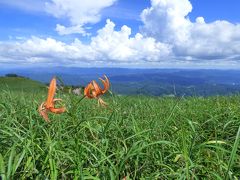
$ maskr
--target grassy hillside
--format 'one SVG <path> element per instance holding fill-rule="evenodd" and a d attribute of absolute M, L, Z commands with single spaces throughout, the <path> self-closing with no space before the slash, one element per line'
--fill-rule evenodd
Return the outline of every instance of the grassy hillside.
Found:
<path fill-rule="evenodd" d="M 33 81 L 33 80 L 22 77 L 0 77 L 0 89 L 2 89 L 14 91 L 22 91 L 31 92 L 40 91 L 46 89 L 45 85 L 37 81 Z"/>
<path fill-rule="evenodd" d="M 97 102 L 94 100 L 84 99 L 78 104 L 79 97 L 58 92 L 57 97 L 62 97 L 69 112 L 59 115 L 50 114 L 51 123 L 46 123 L 39 115 L 37 111 L 38 106 L 46 97 L 46 91 L 37 93 L 0 90 L 0 172 L 3 179 L 104 179 L 142 179 L 228 179 L 238 179 L 240 175 L 240 152 L 238 146 L 239 136 L 236 137 L 240 123 L 240 96 L 201 98 L 196 97 L 188 98 L 156 98 L 136 96 L 115 96 L 104 98 L 109 104 L 108 108 L 101 108 L 96 106 Z"/>

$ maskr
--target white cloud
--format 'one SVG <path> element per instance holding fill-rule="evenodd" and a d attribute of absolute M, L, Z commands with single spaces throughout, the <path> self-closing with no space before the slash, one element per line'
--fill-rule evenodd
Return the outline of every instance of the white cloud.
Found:
<path fill-rule="evenodd" d="M 140 33 L 132 34 L 131 28 L 125 25 L 119 30 L 115 30 L 115 24 L 108 19 L 104 28 L 99 29 L 96 36 L 91 38 L 89 44 L 84 44 L 80 39 L 76 39 L 71 43 L 62 42 L 52 38 L 43 39 L 38 37 L 16 39 L 13 43 L 14 38 L 10 38 L 11 42 L 0 42 L 0 63 L 7 62 L 31 63 L 74 64 L 80 65 L 83 63 L 109 63 L 122 64 L 141 63 L 172 64 L 168 62 L 191 64 L 196 64 L 205 61 L 207 65 L 217 60 L 223 64 L 223 62 L 233 63 L 240 61 L 240 24 L 234 24 L 230 22 L 222 20 L 218 20 L 210 23 L 206 23 L 203 17 L 199 17 L 193 22 L 187 17 L 192 10 L 192 6 L 189 0 L 151 0 L 151 7 L 144 9 L 141 15 L 143 25 L 140 29 Z M 68 19 L 70 23 L 68 27 L 58 24 L 56 26 L 56 31 L 61 35 L 66 35 L 74 33 L 79 33 L 85 36 L 89 36 L 87 29 L 92 24 L 99 22 L 101 18 L 101 12 L 104 8 L 112 6 L 116 0 L 104 0 L 98 1 L 90 0 L 80 3 L 80 0 L 51 0 L 46 5 L 48 13 L 58 18 Z M 20 4 L 27 8 L 26 3 Z M 26 2 L 31 0 L 22 0 Z"/>
<path fill-rule="evenodd" d="M 156 38 L 157 40 L 169 43 L 176 42 L 176 41 L 180 43 L 186 41 L 189 35 L 188 30 L 191 25 L 191 23 L 188 18 L 185 18 L 192 9 L 191 3 L 187 0 L 152 0 L 151 2 L 152 6 L 150 8 L 144 9 L 141 15 L 142 20 L 144 24 L 143 28 L 143 32 L 145 32 L 147 36 L 152 36 Z"/>
<path fill-rule="evenodd" d="M 134 37 L 131 37 L 131 29 L 124 25 L 119 32 L 114 29 L 115 24 L 109 20 L 107 20 L 105 27 L 99 30 L 96 36 L 91 38 L 91 43 L 87 45 L 83 44 L 79 39 L 75 39 L 72 43 L 68 44 L 51 38 L 42 39 L 37 37 L 33 37 L 27 40 L 15 42 L 0 42 L 0 63 L 11 59 L 13 61 L 23 62 L 27 64 L 38 63 L 44 63 L 57 64 L 61 63 L 66 65 L 75 64 L 80 65 L 84 63 L 94 62 L 107 63 L 135 63 L 147 61 L 160 61 L 171 54 L 171 47 L 165 44 L 157 42 L 152 38 L 144 38 L 141 34 L 137 33 Z"/>
<path fill-rule="evenodd" d="M 173 53 L 176 59 L 180 58 L 187 59 L 209 60 L 214 59 L 231 59 L 240 54 L 240 25 L 231 23 L 226 21 L 216 21 L 206 24 L 203 17 L 198 17 L 195 22 L 191 22 L 188 17 L 189 14 L 192 10 L 192 6 L 189 0 L 151 0 L 151 7 L 144 10 L 141 15 L 142 20 L 144 24 L 142 28 L 142 33 L 146 36 L 154 37 L 157 41 L 167 43 L 173 46 Z"/>
<path fill-rule="evenodd" d="M 76 61 L 82 61 L 86 60 L 90 61 L 94 59 L 94 53 L 89 46 L 83 45 L 77 38 L 73 43 L 69 44 L 64 43 L 51 38 L 43 39 L 37 37 L 33 37 L 23 42 L 16 42 L 0 43 L 0 57 L 1 61 L 12 59 L 10 60 L 14 61 L 19 62 L 20 65 L 23 61 L 25 64 L 40 63 L 44 63 L 57 64 L 61 63 L 65 64 Z"/>
<path fill-rule="evenodd" d="M 56 30 L 59 34 L 60 35 L 65 35 L 74 34 L 78 34 L 78 33 L 83 35 L 84 36 L 89 36 L 90 34 L 91 33 L 87 33 L 84 28 L 80 25 L 79 25 L 68 27 L 62 26 L 64 25 L 57 24 L 56 26 Z"/>
<path fill-rule="evenodd" d="M 98 31 L 98 36 L 92 38 L 91 47 L 96 50 L 101 58 L 113 60 L 118 61 L 159 61 L 170 54 L 171 50 L 171 47 L 167 45 L 162 43 L 156 42 L 154 38 L 145 38 L 138 32 L 134 37 L 130 37 L 131 33 L 131 29 L 126 26 L 122 26 L 120 31 L 114 31 L 115 24 L 108 19 L 106 26 L 102 29 Z"/>
<path fill-rule="evenodd" d="M 113 5 L 116 0 L 89 0 L 85 1 L 73 0 L 51 0 L 51 2 L 47 2 L 46 5 L 46 11 L 51 14 L 57 18 L 68 18 L 72 26 L 70 27 L 64 27 L 64 29 L 62 25 L 58 25 L 56 29 L 61 34 L 65 34 L 76 33 L 85 34 L 84 25 L 89 24 L 93 24 L 99 22 L 101 18 L 101 11 L 105 8 L 110 6 Z M 59 28 L 59 26 L 61 27 L 63 28 Z"/>

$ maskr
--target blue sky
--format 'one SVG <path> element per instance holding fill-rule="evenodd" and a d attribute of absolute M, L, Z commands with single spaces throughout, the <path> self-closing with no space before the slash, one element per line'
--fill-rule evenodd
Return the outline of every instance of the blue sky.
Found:
<path fill-rule="evenodd" d="M 49 15 L 48 13 L 44 13 L 44 10 L 39 10 L 36 8 L 29 9 L 23 5 L 24 6 L 16 5 L 11 4 L 13 3 L 8 3 L 7 0 L 3 0 L 3 2 L 0 1 L 0 24 L 1 22 L 0 36 L 1 40 L 8 40 L 10 36 L 15 37 L 19 36 L 29 37 L 33 35 L 44 37 L 45 36 L 47 37 L 51 36 L 57 38 L 64 39 L 64 38 L 68 39 L 68 37 L 62 37 L 55 31 L 55 27 L 57 23 L 69 24 L 68 19 L 59 19 Z M 150 1 L 146 0 L 141 0 L 142 3 L 139 3 L 139 0 L 132 0 L 131 2 L 128 0 L 121 0 L 116 2 L 113 5 L 102 10 L 101 15 L 102 16 L 101 21 L 95 24 L 91 24 L 92 29 L 88 31 L 95 35 L 96 35 L 96 31 L 101 28 L 105 25 L 105 21 L 109 18 L 116 23 L 118 30 L 121 26 L 126 25 L 130 26 L 133 30 L 136 33 L 142 24 L 140 17 L 141 11 L 145 8 L 150 6 Z M 84 39 L 82 36 L 76 35 L 70 35 L 70 39 L 77 37 Z M 38 4 L 32 3 L 37 6 Z M 34 0 L 28 2 L 34 2 Z M 44 8 L 44 2 L 42 6 Z"/>
<path fill-rule="evenodd" d="M 39 65 L 43 66 L 50 65 L 76 66 L 137 67 L 175 67 L 238 68 L 240 58 L 240 14 L 238 13 L 240 5 L 240 0 L 130 0 L 101 0 L 97 3 L 93 0 L 86 1 L 78 0 L 0 0 L 0 65 L 5 66 L 30 66 Z"/>

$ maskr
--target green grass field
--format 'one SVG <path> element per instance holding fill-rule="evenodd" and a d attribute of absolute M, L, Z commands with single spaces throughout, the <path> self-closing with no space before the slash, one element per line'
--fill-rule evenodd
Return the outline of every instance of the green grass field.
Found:
<path fill-rule="evenodd" d="M 0 90 L 8 90 L 20 92 L 22 91 L 27 92 L 35 92 L 42 91 L 46 89 L 45 85 L 42 84 L 42 83 L 28 79 L 21 77 L 0 77 Z"/>
<path fill-rule="evenodd" d="M 80 97 L 74 95 L 58 92 L 57 97 L 63 99 L 68 111 L 62 115 L 48 114 L 52 123 L 46 123 L 39 115 L 37 109 L 39 104 L 46 99 L 47 89 L 38 84 L 34 85 L 26 83 L 19 91 L 11 87 L 18 87 L 18 81 L 10 84 L 5 88 L 0 87 L 0 172 L 2 179 L 103 179 L 145 179 L 162 179 L 240 179 L 240 150 L 238 145 L 240 138 L 240 96 L 199 98 L 201 97 L 177 98 L 149 97 L 137 96 L 117 96 L 113 95 L 102 98 L 109 104 L 108 108 L 98 107 L 95 100 L 84 99 L 79 103 Z M 2 85 L 4 80 L 0 79 L 0 86 Z"/>

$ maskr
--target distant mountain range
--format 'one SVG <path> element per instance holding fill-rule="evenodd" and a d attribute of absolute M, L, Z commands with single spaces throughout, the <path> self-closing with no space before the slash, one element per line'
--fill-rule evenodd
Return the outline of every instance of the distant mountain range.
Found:
<path fill-rule="evenodd" d="M 112 91 L 119 94 L 139 94 L 159 96 L 162 95 L 170 96 L 175 95 L 180 96 L 185 95 L 189 96 L 194 95 L 200 96 L 219 95 L 225 95 L 240 92 L 240 70 L 213 70 L 201 69 L 197 70 L 185 69 L 138 69 L 116 68 L 83 68 L 61 67 L 56 67 L 54 68 L 29 68 L 7 69 L 0 70 L 0 75 L 4 75 L 10 73 L 14 73 L 23 76 L 46 83 L 55 75 L 60 77 L 66 85 L 84 86 L 92 80 L 101 77 L 105 74 L 108 76 L 111 82 Z"/>

